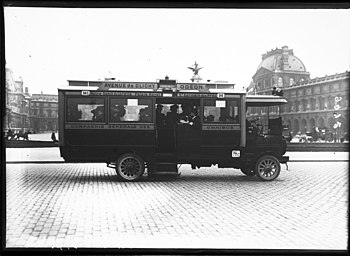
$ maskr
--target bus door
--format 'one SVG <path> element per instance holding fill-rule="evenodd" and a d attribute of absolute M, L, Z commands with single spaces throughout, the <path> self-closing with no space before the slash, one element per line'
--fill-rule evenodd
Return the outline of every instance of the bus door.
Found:
<path fill-rule="evenodd" d="M 176 130 L 178 105 L 176 104 L 175 100 L 170 98 L 165 98 L 167 99 L 161 98 L 163 99 L 156 99 L 156 126 L 157 150 L 156 148 L 157 153 L 164 153 L 171 154 L 169 153 L 175 154 L 176 144 Z"/>
<path fill-rule="evenodd" d="M 200 108 L 200 99 L 193 100 L 181 99 L 178 102 L 179 109 L 178 110 L 177 135 L 177 155 L 180 160 L 194 160 L 200 158 L 200 151 L 201 131 Z"/>

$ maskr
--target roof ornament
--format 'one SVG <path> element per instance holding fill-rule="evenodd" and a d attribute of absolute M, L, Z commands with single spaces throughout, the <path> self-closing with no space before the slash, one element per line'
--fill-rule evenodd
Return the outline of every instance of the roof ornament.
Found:
<path fill-rule="evenodd" d="M 195 61 L 195 65 L 194 63 L 193 67 L 187 67 L 192 70 L 194 74 L 192 78 L 191 79 L 192 82 L 200 82 L 201 79 L 202 81 L 202 79 L 199 75 L 198 73 L 200 69 L 204 68 L 202 67 L 197 67 L 199 66 Z"/>

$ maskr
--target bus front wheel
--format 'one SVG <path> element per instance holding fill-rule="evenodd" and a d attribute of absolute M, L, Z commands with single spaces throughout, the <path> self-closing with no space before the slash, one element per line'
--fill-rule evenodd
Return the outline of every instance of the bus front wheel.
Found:
<path fill-rule="evenodd" d="M 143 162 L 142 158 L 135 154 L 129 153 L 121 155 L 118 159 L 116 166 L 116 170 L 118 177 L 125 181 L 135 181 L 139 179 L 143 176 L 145 169 L 144 160 Z"/>
<path fill-rule="evenodd" d="M 269 155 L 264 155 L 257 160 L 255 168 L 255 171 L 258 178 L 263 181 L 271 181 L 275 179 L 279 176 L 280 172 L 280 165 L 279 161 L 275 156 Z"/>

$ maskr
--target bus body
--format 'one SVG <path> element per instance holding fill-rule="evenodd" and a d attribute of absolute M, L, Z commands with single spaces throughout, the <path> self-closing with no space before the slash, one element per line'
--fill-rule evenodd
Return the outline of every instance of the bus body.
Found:
<path fill-rule="evenodd" d="M 208 167 L 214 165 L 223 168 L 238 168 L 245 174 L 251 176 L 255 175 L 262 180 L 272 180 L 278 177 L 280 170 L 280 163 L 288 162 L 288 157 L 284 155 L 286 151 L 286 142 L 282 135 L 282 127 L 281 118 L 269 120 L 268 134 L 253 128 L 246 118 L 246 109 L 250 106 L 273 106 L 287 103 L 284 98 L 277 96 L 248 95 L 244 92 L 237 92 L 231 89 L 217 89 L 218 85 L 201 83 L 179 83 L 175 80 L 166 79 L 151 83 L 92 81 L 69 81 L 70 86 L 58 89 L 59 109 L 59 117 L 60 153 L 66 162 L 106 162 L 108 167 L 116 168 L 117 176 L 126 181 L 138 180 L 146 170 L 149 177 L 164 174 L 178 174 L 178 164 L 191 164 L 192 168 Z"/>

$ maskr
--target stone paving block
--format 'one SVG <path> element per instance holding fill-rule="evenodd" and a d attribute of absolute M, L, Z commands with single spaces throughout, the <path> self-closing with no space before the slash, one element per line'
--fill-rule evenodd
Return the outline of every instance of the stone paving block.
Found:
<path fill-rule="evenodd" d="M 7 165 L 6 173 L 7 183 L 7 233 L 6 246 L 11 247 L 35 247 L 39 245 L 59 247 L 76 246 L 115 247 L 117 240 L 119 247 L 129 247 L 129 241 L 137 239 L 139 244 L 132 243 L 133 247 L 145 244 L 149 247 L 159 247 L 161 237 L 167 236 L 164 245 L 180 247 L 193 246 L 215 248 L 219 246 L 238 248 L 247 247 L 251 248 L 320 249 L 343 249 L 347 247 L 348 185 L 348 163 L 306 163 L 294 162 L 289 164 L 291 171 L 282 171 L 280 177 L 272 182 L 259 182 L 255 178 L 243 176 L 238 169 L 202 168 L 198 170 L 192 170 L 187 166 L 180 167 L 182 174 L 179 178 L 168 181 L 147 180 L 133 183 L 116 182 L 114 170 L 106 168 L 104 164 L 49 164 Z M 252 236 L 260 240 L 254 244 L 250 242 Z M 187 243 L 200 238 L 198 243 Z"/>

